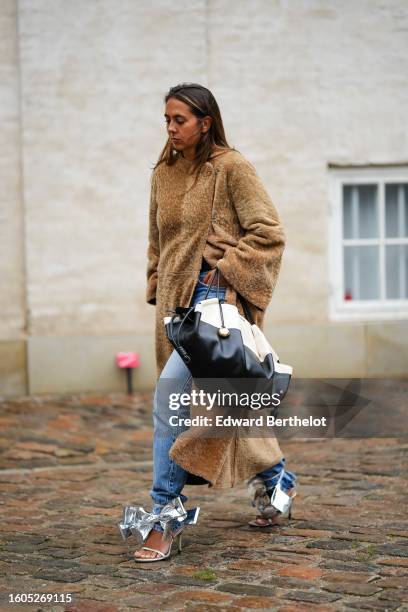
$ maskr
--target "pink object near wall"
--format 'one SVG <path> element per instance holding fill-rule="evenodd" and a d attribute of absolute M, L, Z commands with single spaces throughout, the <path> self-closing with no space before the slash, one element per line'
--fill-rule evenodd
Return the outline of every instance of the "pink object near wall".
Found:
<path fill-rule="evenodd" d="M 116 354 L 116 363 L 118 367 L 126 371 L 127 385 L 127 391 L 130 396 L 133 392 L 132 379 L 132 370 L 140 365 L 140 358 L 138 353 L 128 352 L 121 352 Z"/>
<path fill-rule="evenodd" d="M 116 355 L 116 362 L 119 368 L 134 368 L 140 366 L 140 359 L 139 354 L 131 352 L 121 352 Z"/>

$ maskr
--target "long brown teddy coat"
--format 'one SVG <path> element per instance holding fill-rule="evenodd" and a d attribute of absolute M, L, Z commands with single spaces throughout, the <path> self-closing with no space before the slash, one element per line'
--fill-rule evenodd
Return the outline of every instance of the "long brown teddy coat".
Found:
<path fill-rule="evenodd" d="M 256 324 L 262 329 L 265 310 L 271 299 L 277 280 L 285 243 L 285 234 L 276 209 L 251 163 L 239 151 L 227 149 L 215 152 L 204 165 L 195 186 L 191 162 L 179 154 L 174 165 L 161 164 L 152 172 L 150 206 L 146 301 L 156 306 L 156 325 L 155 329 L 157 373 L 158 378 L 173 349 L 166 336 L 163 319 L 170 314 L 166 311 L 177 306 L 189 307 L 201 267 L 202 257 L 213 267 L 218 267 L 228 284 L 225 302 L 237 305 L 240 314 L 245 314 L 235 292 L 240 293 L 247 301 Z M 192 428 L 179 436 L 170 449 L 170 456 L 190 474 L 188 483 L 207 483 L 215 488 L 231 487 L 280 461 L 283 456 L 276 437 L 243 437 L 237 434 L 226 437 L 203 437 Z"/>

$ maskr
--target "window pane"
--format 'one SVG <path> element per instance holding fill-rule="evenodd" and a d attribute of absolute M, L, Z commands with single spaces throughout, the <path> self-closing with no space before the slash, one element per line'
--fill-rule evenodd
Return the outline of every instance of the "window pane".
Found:
<path fill-rule="evenodd" d="M 398 228 L 398 200 L 397 202 L 398 185 L 388 184 L 385 188 L 385 217 L 386 229 L 385 233 L 386 237 L 398 237 L 399 233 Z"/>
<path fill-rule="evenodd" d="M 405 205 L 404 208 L 405 216 L 403 228 L 403 235 L 404 237 L 408 237 L 408 184 L 404 184 L 403 187 L 403 196 Z"/>
<path fill-rule="evenodd" d="M 344 300 L 353 300 L 379 299 L 380 295 L 379 268 L 379 246 L 346 246 L 344 249 Z"/>
<path fill-rule="evenodd" d="M 408 184 L 387 184 L 385 188 L 385 207 L 386 237 L 408 237 Z"/>
<path fill-rule="evenodd" d="M 386 245 L 386 295 L 387 299 L 408 299 L 408 245 Z"/>
<path fill-rule="evenodd" d="M 343 184 L 343 237 L 346 239 L 371 238 L 378 237 L 379 233 L 378 228 L 378 214 L 377 185 L 349 185 Z"/>
<path fill-rule="evenodd" d="M 347 185 L 343 185 L 343 237 L 346 239 L 350 239 L 356 237 L 353 232 L 352 221 L 352 206 L 351 201 L 352 187 Z"/>
<path fill-rule="evenodd" d="M 374 238 L 379 236 L 378 228 L 378 214 L 377 191 L 377 187 L 374 185 L 362 185 L 358 187 L 359 199 L 359 238 Z"/>

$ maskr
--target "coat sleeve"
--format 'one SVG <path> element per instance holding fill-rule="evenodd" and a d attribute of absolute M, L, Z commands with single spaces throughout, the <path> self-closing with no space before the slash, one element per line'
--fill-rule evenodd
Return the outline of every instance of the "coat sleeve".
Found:
<path fill-rule="evenodd" d="M 244 232 L 237 245 L 227 248 L 223 256 L 217 263 L 217 267 L 230 285 L 246 299 L 260 309 L 265 310 L 271 299 L 277 280 L 286 239 L 285 234 L 276 209 L 264 187 L 253 165 L 245 159 L 234 163 L 228 170 L 228 187 L 230 198 L 234 206 L 241 226 Z"/>
<path fill-rule="evenodd" d="M 151 188 L 149 214 L 148 246 L 147 251 L 147 268 L 146 275 L 147 279 L 146 296 L 147 304 L 156 305 L 156 294 L 158 275 L 157 269 L 160 255 L 159 236 L 159 232 L 157 224 L 157 210 L 156 187 L 156 179 L 154 171 L 151 180 Z"/>

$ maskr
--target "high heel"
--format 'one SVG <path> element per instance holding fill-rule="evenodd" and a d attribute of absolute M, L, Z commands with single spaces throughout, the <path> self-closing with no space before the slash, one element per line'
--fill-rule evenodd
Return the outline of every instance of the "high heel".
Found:
<path fill-rule="evenodd" d="M 161 556 L 155 557 L 138 557 L 134 556 L 134 560 L 137 562 L 155 562 L 164 560 L 169 558 L 171 554 L 172 548 L 173 543 L 176 542 L 178 553 L 181 553 L 182 548 L 181 544 L 182 540 L 182 531 L 184 530 L 184 526 L 176 534 L 170 534 L 171 540 L 167 553 L 162 552 L 161 550 L 146 546 L 144 546 L 139 550 L 148 550 L 156 553 Z"/>
<path fill-rule="evenodd" d="M 174 539 L 177 545 L 178 549 L 178 553 L 181 553 L 182 549 L 182 532 L 180 532 L 176 535 L 175 535 Z"/>

